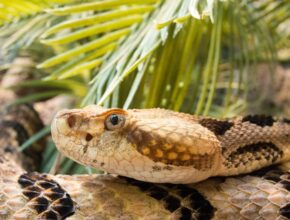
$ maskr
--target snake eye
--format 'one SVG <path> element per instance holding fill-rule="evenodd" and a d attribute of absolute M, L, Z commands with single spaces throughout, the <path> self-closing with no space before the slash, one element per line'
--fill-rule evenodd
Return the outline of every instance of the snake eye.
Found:
<path fill-rule="evenodd" d="M 125 121 L 125 117 L 122 115 L 112 114 L 108 116 L 105 121 L 105 128 L 108 130 L 114 130 L 120 128 L 124 125 Z"/>

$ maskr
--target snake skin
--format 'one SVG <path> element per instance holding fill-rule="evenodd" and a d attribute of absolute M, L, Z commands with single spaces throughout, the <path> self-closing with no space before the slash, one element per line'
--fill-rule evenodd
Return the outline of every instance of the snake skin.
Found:
<path fill-rule="evenodd" d="M 248 176 L 233 178 L 220 178 L 212 179 L 196 185 L 182 185 L 156 184 L 128 179 L 117 178 L 109 175 L 76 175 L 72 176 L 64 175 L 53 175 L 33 173 L 23 173 L 20 168 L 15 172 L 15 163 L 10 169 L 11 175 L 8 175 L 6 166 L 4 177 L 2 168 L 0 171 L 1 175 L 0 188 L 0 219 L 105 219 L 157 219 L 232 219 L 275 219 L 284 220 L 290 218 L 290 173 L 286 171 L 271 171 L 262 177 Z"/>
<path fill-rule="evenodd" d="M 24 141 L 36 132 L 33 127 L 41 122 L 36 117 L 31 123 L 30 132 L 25 128 L 25 124 L 31 119 L 27 116 L 23 117 L 31 106 L 24 105 L 18 107 L 19 111 L 5 111 L 1 113 L 0 122 L 1 128 L 0 139 L 0 219 L 45 219 L 84 219 L 88 220 L 97 219 L 103 220 L 112 219 L 147 219 L 151 220 L 168 219 L 197 219 L 201 220 L 210 219 L 273 219 L 281 220 L 290 219 L 290 165 L 285 163 L 280 167 L 260 171 L 249 175 L 226 178 L 213 178 L 200 183 L 187 185 L 182 184 L 157 184 L 139 181 L 123 177 L 117 177 L 110 175 L 52 175 L 26 171 L 22 166 L 29 160 L 33 165 L 37 157 L 26 155 L 15 150 Z M 37 149 L 33 153 L 40 149 L 38 144 L 32 147 Z M 8 118 L 13 119 L 10 123 L 4 123 Z M 20 126 L 11 126 L 12 122 L 16 123 Z M 8 151 L 6 146 L 10 146 Z"/>
<path fill-rule="evenodd" d="M 236 118 L 228 120 L 220 120 L 195 116 L 162 109 L 135 109 L 131 110 L 115 109 L 108 109 L 97 106 L 89 106 L 83 109 L 64 110 L 59 112 L 52 124 L 52 136 L 58 148 L 63 154 L 80 163 L 116 174 L 133 178 L 137 180 L 160 183 L 191 183 L 201 181 L 213 176 L 227 176 L 248 173 L 273 164 L 290 160 L 290 121 L 285 119 L 277 120 L 268 116 L 249 116 Z M 115 130 L 108 129 L 106 124 L 111 116 L 117 116 L 125 122 Z"/>

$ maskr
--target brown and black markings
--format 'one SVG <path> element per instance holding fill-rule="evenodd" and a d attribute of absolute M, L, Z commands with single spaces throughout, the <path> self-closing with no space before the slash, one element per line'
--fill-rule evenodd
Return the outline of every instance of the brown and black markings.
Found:
<path fill-rule="evenodd" d="M 128 142 L 132 143 L 136 150 L 143 155 L 148 157 L 155 162 L 159 162 L 163 163 L 167 165 L 182 166 L 191 166 L 199 170 L 205 170 L 209 169 L 213 166 L 214 158 L 213 160 L 214 155 L 205 154 L 201 155 L 191 151 L 189 146 L 185 146 L 181 144 L 176 142 L 171 142 L 167 140 L 170 138 L 159 137 L 158 133 L 143 131 L 142 128 L 139 128 L 132 122 L 128 128 L 123 129 L 122 134 L 127 138 Z M 170 137 L 171 133 L 168 132 L 167 136 Z M 154 171 L 157 170 L 153 167 Z M 181 140 L 178 142 L 182 142 Z M 174 133 L 174 131 L 171 132 Z"/>
<path fill-rule="evenodd" d="M 282 172 L 277 174 L 276 176 L 276 180 L 277 184 L 281 184 L 289 193 L 290 191 L 290 173 L 289 171 L 287 172 Z M 290 200 L 288 203 L 281 208 L 280 209 L 280 214 L 288 219 L 290 219 Z M 273 178 L 270 179 L 273 180 Z M 269 173 L 271 173 L 270 171 Z M 267 176 L 266 177 L 267 179 Z"/>
<path fill-rule="evenodd" d="M 220 120 L 209 118 L 204 118 L 200 120 L 199 119 L 199 123 L 203 126 L 210 130 L 211 131 L 216 135 L 224 135 L 226 131 L 228 131 L 234 124 L 235 123 L 225 120 Z"/>
<path fill-rule="evenodd" d="M 2 120 L 9 121 L 16 121 L 22 125 L 28 133 L 30 135 L 38 131 L 43 128 L 43 124 L 38 114 L 31 104 L 22 104 L 20 105 L 11 105 L 9 106 L 1 112 L 0 113 L 0 117 L 4 119 Z"/>
<path fill-rule="evenodd" d="M 37 219 L 64 219 L 74 214 L 76 207 L 74 202 L 69 195 L 58 183 L 51 179 L 47 177 L 47 175 L 34 172 L 32 173 L 25 173 L 19 177 L 18 182 L 23 189 L 22 194 L 29 200 L 28 204 L 34 209 L 35 209 L 38 214 Z"/>
<path fill-rule="evenodd" d="M 282 122 L 283 121 L 285 123 L 290 124 L 290 119 L 287 118 L 283 118 Z"/>
<path fill-rule="evenodd" d="M 242 147 L 233 152 L 228 156 L 226 161 L 224 162 L 225 166 L 229 168 L 233 168 L 233 167 L 237 168 L 241 166 L 245 166 L 249 163 L 256 161 L 265 160 L 269 161 L 269 164 L 273 164 L 283 157 L 283 151 L 278 148 L 275 144 L 268 142 L 270 143 L 264 142 L 258 142 L 260 143 L 250 144 Z"/>
<path fill-rule="evenodd" d="M 290 203 L 286 205 L 280 209 L 280 214 L 288 219 L 290 219 Z"/>
<path fill-rule="evenodd" d="M 29 137 L 29 135 L 25 128 L 19 123 L 15 121 L 12 121 L 4 120 L 0 122 L 0 128 L 4 128 L 3 127 L 6 129 L 1 129 L 0 131 L 0 135 L 3 136 L 8 136 L 10 135 L 6 133 L 8 132 L 13 132 L 15 133 L 17 142 L 19 146 L 25 142 Z"/>
<path fill-rule="evenodd" d="M 275 185 L 280 185 L 290 193 L 290 171 L 286 172 L 277 167 L 272 166 L 271 169 L 264 168 L 263 170 L 255 172 L 253 175 L 255 175 L 255 174 L 260 177 L 275 183 Z M 290 219 L 290 200 L 287 204 L 282 207 L 281 207 L 279 211 L 282 216 L 288 219 Z"/>
<path fill-rule="evenodd" d="M 5 153 L 13 153 L 13 154 L 17 151 L 19 146 L 20 146 L 26 141 L 27 141 L 32 134 L 23 126 L 23 123 L 19 123 L 18 121 L 9 120 L 9 118 L 6 119 L 8 120 L 4 120 L 0 121 L 0 145 L 2 149 L 3 149 Z M 33 146 L 24 150 L 23 153 L 25 156 L 26 162 L 22 165 L 28 170 L 36 170 L 39 165 L 40 160 L 41 162 L 41 154 L 35 152 L 35 143 Z"/>
<path fill-rule="evenodd" d="M 172 219 L 188 220 L 192 219 L 201 220 L 208 220 L 213 218 L 215 211 L 214 207 L 210 203 L 205 197 L 196 190 L 187 185 L 179 184 L 156 184 L 145 182 L 135 180 L 130 178 L 122 177 L 130 184 L 137 187 L 142 191 L 151 197 L 161 202 L 166 210 L 168 210 L 171 214 Z"/>
<path fill-rule="evenodd" d="M 5 106 L 0 112 L 1 123 L 0 124 L 0 135 L 3 142 L 0 144 L 7 146 L 9 145 L 16 148 L 23 144 L 28 138 L 43 128 L 43 124 L 38 114 L 30 104 L 23 104 L 19 105 L 13 105 Z M 30 170 L 35 170 L 39 167 L 44 144 L 44 137 L 38 141 L 33 143 L 31 147 L 28 148 L 23 151 L 28 160 L 32 161 L 31 167 L 26 165 L 24 166 Z M 7 135 L 7 139 L 2 137 Z"/>
<path fill-rule="evenodd" d="M 270 126 L 272 126 L 276 121 L 272 116 L 260 115 L 248 115 L 242 118 L 242 122 L 249 122 L 253 124 L 257 125 L 261 127 Z"/>

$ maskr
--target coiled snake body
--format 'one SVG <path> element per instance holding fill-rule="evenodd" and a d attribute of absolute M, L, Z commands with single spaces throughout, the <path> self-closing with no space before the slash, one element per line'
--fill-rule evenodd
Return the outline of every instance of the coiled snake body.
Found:
<path fill-rule="evenodd" d="M 32 118 L 27 115 L 34 110 L 28 106 L 24 105 L 5 112 L 0 117 L 0 219 L 65 219 L 87 220 L 98 219 L 102 220 L 113 219 L 131 220 L 140 219 L 158 220 L 162 219 L 235 219 L 269 219 L 284 220 L 290 218 L 290 181 L 289 164 L 284 163 L 284 166 L 271 168 L 270 171 L 264 170 L 248 175 L 236 177 L 224 177 L 214 178 L 195 184 L 186 185 L 182 184 L 159 184 L 144 182 L 126 178 L 120 178 L 109 175 L 58 175 L 42 174 L 33 172 L 27 173 L 23 167 L 27 162 L 37 165 L 40 159 L 33 154 L 39 155 L 40 150 L 39 145 L 34 146 L 22 154 L 17 151 L 17 147 L 31 135 L 38 130 L 36 125 L 40 123 L 39 118 L 32 114 Z M 92 129 L 100 127 L 100 123 L 105 121 L 96 117 L 92 121 L 92 115 L 88 118 L 83 118 L 84 115 L 89 116 L 86 112 L 74 110 L 68 114 L 63 112 L 58 115 L 57 120 L 64 120 L 67 124 L 54 124 L 53 128 L 54 138 L 60 138 L 62 134 L 54 129 L 72 129 L 76 131 L 73 143 L 78 143 L 83 147 L 85 142 L 92 143 L 96 139 Z M 89 145 L 87 149 L 79 148 L 74 144 L 76 152 L 70 156 L 78 154 L 85 156 L 84 151 L 89 151 Z M 283 161 L 287 152 L 278 145 L 279 151 L 283 153 L 274 162 Z M 170 163 L 167 159 L 168 166 L 194 166 L 188 164 Z M 108 119 L 113 125 L 119 117 L 113 116 Z M 280 139 L 264 139 L 271 141 L 273 145 L 278 144 Z M 105 123 L 106 129 L 112 129 L 111 123 Z M 219 132 L 222 127 L 216 127 L 210 129 Z M 64 146 L 68 147 L 69 141 L 65 140 Z M 265 159 L 275 160 L 270 156 L 265 156 Z M 69 140 L 73 132 L 67 133 Z M 153 159 L 149 159 L 157 163 L 164 163 Z M 29 165 L 25 168 L 33 168 L 34 165 Z M 77 133 L 77 128 L 83 130 Z M 109 140 L 101 138 L 99 141 Z M 61 140 L 56 139 L 59 145 Z M 114 138 L 109 143 L 114 143 Z M 152 157 L 150 152 L 147 157 Z M 182 158 L 179 153 L 177 158 Z M 84 136 L 84 140 L 79 138 Z M 212 151 L 202 151 L 208 153 Z M 122 123 L 127 124 L 121 119 Z M 87 127 L 88 123 L 92 125 Z M 131 121 L 126 118 L 127 122 Z"/>

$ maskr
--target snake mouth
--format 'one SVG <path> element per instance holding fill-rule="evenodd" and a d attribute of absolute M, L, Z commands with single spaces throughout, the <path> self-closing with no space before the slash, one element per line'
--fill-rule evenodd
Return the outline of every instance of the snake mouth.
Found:
<path fill-rule="evenodd" d="M 58 150 L 66 156 L 82 164 L 88 163 L 86 162 L 88 161 L 83 159 L 84 157 L 89 158 L 93 155 L 100 152 L 103 148 L 99 147 L 100 137 L 102 136 L 104 129 L 104 124 L 96 117 L 92 117 L 94 116 L 93 112 L 82 112 L 76 109 L 74 110 L 63 110 L 58 113 L 55 117 L 52 123 L 52 128 L 51 130 L 52 138 L 55 143 Z"/>
<path fill-rule="evenodd" d="M 71 130 L 68 123 L 67 124 L 67 120 L 62 117 L 63 115 L 62 111 L 57 114 L 53 120 L 51 126 L 51 132 L 52 138 L 55 144 L 59 151 L 67 155 L 66 144 L 67 140 L 69 139 L 69 135 L 71 131 Z"/>
<path fill-rule="evenodd" d="M 68 117 L 64 116 L 64 115 L 61 111 L 54 119 L 51 126 L 52 126 L 51 130 L 52 138 L 57 148 L 61 153 L 67 157 L 68 157 L 75 161 L 82 163 L 82 161 L 79 161 L 84 154 L 87 149 L 86 145 L 82 145 L 85 143 L 82 143 L 83 138 L 80 138 L 80 136 L 77 132 L 72 129 L 69 123 Z"/>
<path fill-rule="evenodd" d="M 57 148 L 63 153 L 67 156 L 71 156 L 69 154 L 75 151 L 77 149 L 71 150 L 71 146 L 75 145 L 74 149 L 77 146 L 82 146 L 82 143 L 75 143 L 74 140 L 78 142 L 83 140 L 83 137 L 80 136 L 79 128 L 81 123 L 81 115 L 75 110 L 62 110 L 56 115 L 52 122 L 51 129 L 52 138 L 55 143 Z"/>

